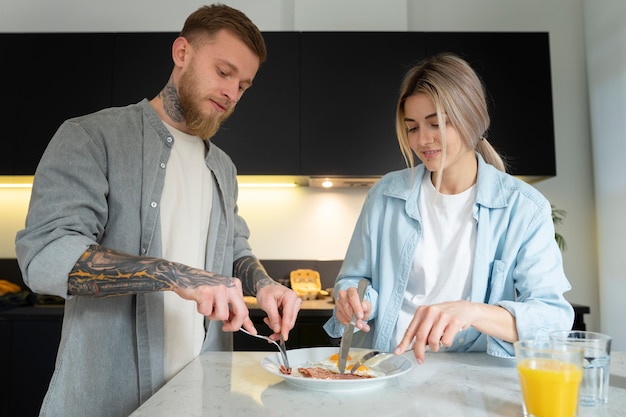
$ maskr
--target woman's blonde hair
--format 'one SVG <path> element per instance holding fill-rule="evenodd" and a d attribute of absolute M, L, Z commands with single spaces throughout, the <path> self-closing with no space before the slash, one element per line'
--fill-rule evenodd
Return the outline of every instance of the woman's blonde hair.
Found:
<path fill-rule="evenodd" d="M 485 138 L 490 122 L 485 95 L 484 85 L 476 73 L 466 61 L 452 53 L 443 53 L 422 60 L 407 72 L 402 82 L 396 112 L 396 130 L 399 144 L 407 166 L 411 168 L 415 167 L 415 156 L 409 144 L 405 119 L 404 104 L 407 98 L 416 94 L 421 93 L 429 97 L 435 105 L 440 129 L 444 159 L 446 146 L 444 118 L 446 114 L 449 121 L 458 133 L 460 138 L 472 149 L 481 154 L 485 161 L 500 170 L 506 172 L 506 162 Z M 442 159 L 442 171 L 445 160 Z"/>

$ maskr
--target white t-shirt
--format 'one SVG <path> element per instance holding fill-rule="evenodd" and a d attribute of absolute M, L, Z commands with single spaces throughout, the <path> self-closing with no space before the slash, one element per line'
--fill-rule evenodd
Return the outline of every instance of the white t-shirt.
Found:
<path fill-rule="evenodd" d="M 423 235 L 416 248 L 412 269 L 394 334 L 392 346 L 399 344 L 418 306 L 469 298 L 471 287 L 471 273 L 476 242 L 476 224 L 472 214 L 472 209 L 476 195 L 475 185 L 459 194 L 450 195 L 438 193 L 432 183 L 430 176 L 430 172 L 426 171 L 422 183 L 418 200 L 418 205 L 422 218 Z"/>
<path fill-rule="evenodd" d="M 211 173 L 205 162 L 207 148 L 203 141 L 197 137 L 191 136 L 165 124 L 175 140 L 167 165 L 163 193 L 161 199 L 160 212 L 162 236 L 163 258 L 201 269 L 205 269 L 206 248 L 213 193 Z M 164 375 L 167 381 L 199 354 L 205 337 L 204 316 L 198 313 L 196 302 L 183 299 L 173 292 L 167 290 L 164 294 L 165 330 L 165 347 Z"/>

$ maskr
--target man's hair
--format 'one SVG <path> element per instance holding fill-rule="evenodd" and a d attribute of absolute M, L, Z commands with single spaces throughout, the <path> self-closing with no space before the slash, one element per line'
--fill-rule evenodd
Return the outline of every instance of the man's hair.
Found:
<path fill-rule="evenodd" d="M 201 7 L 190 15 L 186 20 L 182 30 L 180 36 L 184 37 L 191 43 L 198 40 L 200 36 L 205 35 L 212 36 L 220 30 L 225 29 L 237 36 L 259 57 L 261 63 L 265 61 L 267 54 L 265 42 L 261 33 L 257 27 L 245 14 L 238 10 L 222 4 L 214 4 Z"/>

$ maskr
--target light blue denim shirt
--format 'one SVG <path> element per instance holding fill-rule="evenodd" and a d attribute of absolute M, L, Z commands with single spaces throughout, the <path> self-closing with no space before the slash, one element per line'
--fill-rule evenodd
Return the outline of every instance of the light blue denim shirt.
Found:
<path fill-rule="evenodd" d="M 574 317 L 573 309 L 563 296 L 571 287 L 564 273 L 561 254 L 555 239 L 550 203 L 533 187 L 485 163 L 477 153 L 478 163 L 477 196 L 472 212 L 477 224 L 477 237 L 471 276 L 471 301 L 498 305 L 508 310 L 515 318 L 519 339 L 547 338 L 549 331 L 571 329 Z M 396 346 L 390 346 L 410 274 L 416 247 L 422 235 L 422 224 L 417 202 L 424 169 L 424 165 L 418 165 L 412 174 L 410 169 L 392 172 L 384 176 L 369 192 L 358 220 L 335 285 L 335 292 L 354 286 L 362 276 L 371 281 L 365 296 L 374 306 L 369 323 L 372 329 L 369 333 L 358 332 L 353 340 L 362 346 L 390 352 Z M 459 333 L 449 351 L 485 351 L 493 356 L 510 357 L 514 354 L 512 344 L 469 328 Z M 344 328 L 333 315 L 323 327 L 331 337 L 340 337 Z"/>
<path fill-rule="evenodd" d="M 136 255 L 161 257 L 159 207 L 167 164 L 174 139 L 147 100 L 126 107 L 107 109 L 94 114 L 69 120 L 62 124 L 47 148 L 37 169 L 25 228 L 16 237 L 16 253 L 26 284 L 36 293 L 57 295 L 66 298 L 62 335 L 53 377 L 42 408 L 42 416 L 111 417 L 128 415 L 165 383 L 163 373 L 163 297 L 161 292 L 105 298 L 71 297 L 67 294 L 68 274 L 88 245 L 97 244 Z M 238 215 L 236 171 L 230 157 L 211 143 L 205 160 L 212 173 L 214 193 L 207 245 L 206 269 L 224 275 L 232 275 L 234 260 L 244 256 L 253 256 L 248 243 L 249 231 L 243 219 Z M 202 350 L 232 349 L 232 334 L 221 332 L 221 323 L 207 322 L 207 337 Z"/>

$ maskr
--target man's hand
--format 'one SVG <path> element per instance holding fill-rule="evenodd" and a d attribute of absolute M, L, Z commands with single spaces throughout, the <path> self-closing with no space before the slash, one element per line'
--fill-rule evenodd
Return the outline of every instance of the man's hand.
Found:
<path fill-rule="evenodd" d="M 199 285 L 195 284 L 187 287 L 178 287 L 173 290 L 182 298 L 195 301 L 197 305 L 197 311 L 211 320 L 220 320 L 224 323 L 221 330 L 232 332 L 238 331 L 242 327 L 249 331 L 253 331 L 254 327 L 249 317 L 249 312 L 245 304 L 243 297 L 240 280 L 236 278 L 219 276 L 221 277 L 212 276 L 209 284 Z"/>
<path fill-rule="evenodd" d="M 270 285 L 265 285 L 258 289 L 256 296 L 257 302 L 260 308 L 266 312 L 267 316 L 263 321 L 275 332 L 270 337 L 276 341 L 281 334 L 286 341 L 288 339 L 289 331 L 294 327 L 296 319 L 302 303 L 302 301 L 294 291 L 276 282 Z"/>

